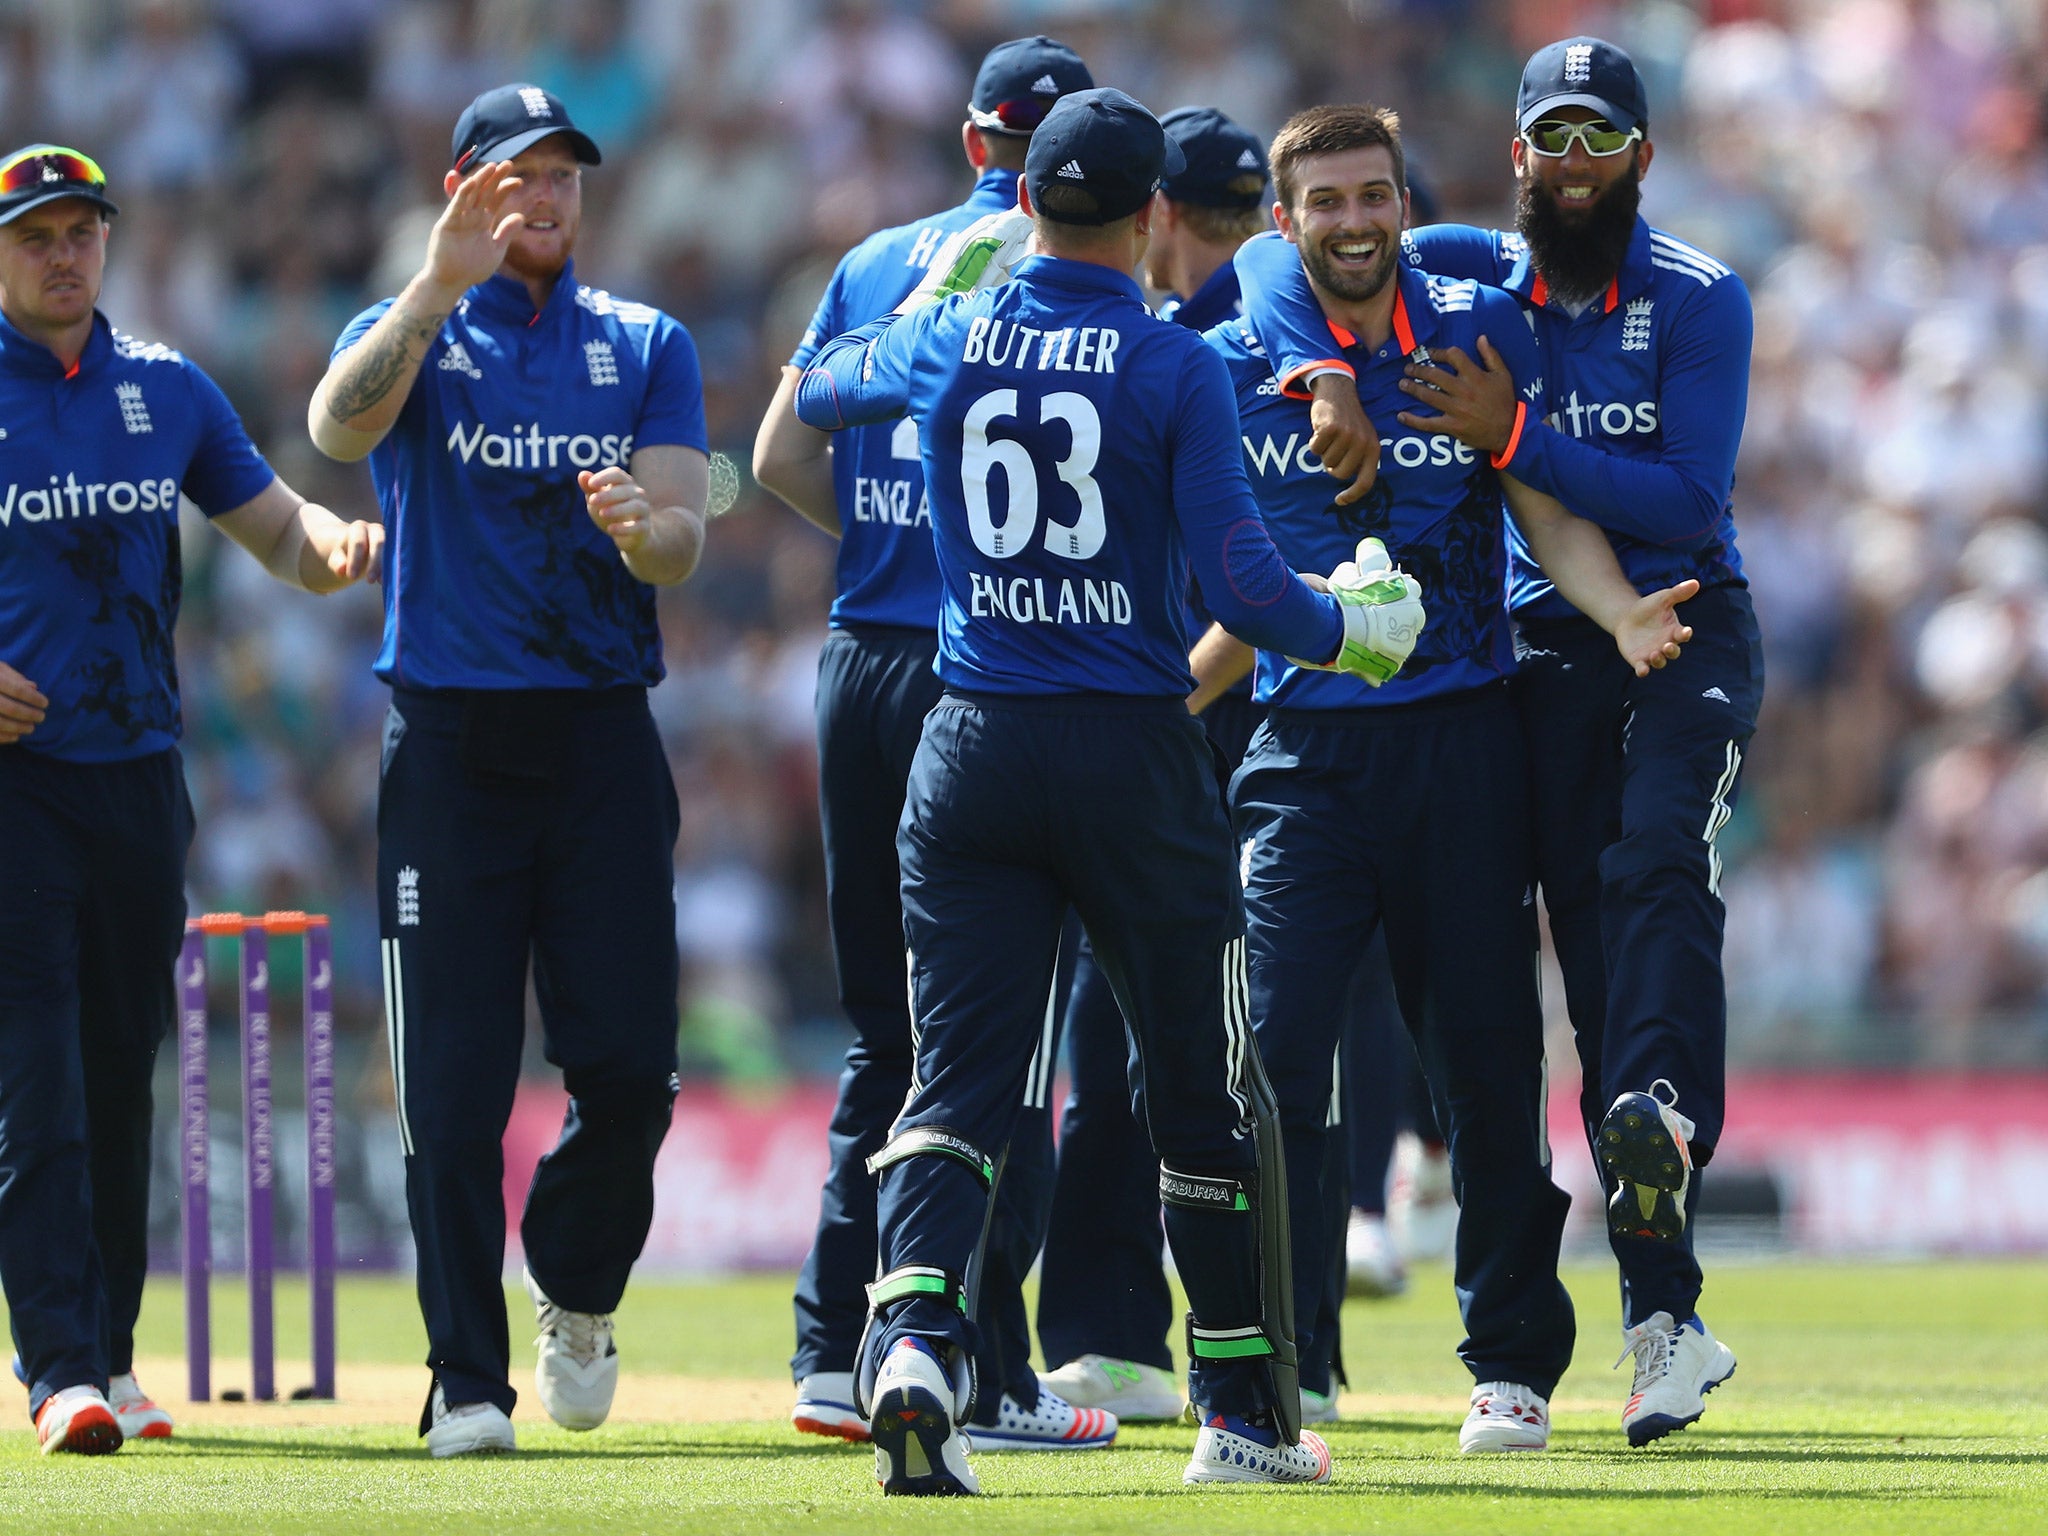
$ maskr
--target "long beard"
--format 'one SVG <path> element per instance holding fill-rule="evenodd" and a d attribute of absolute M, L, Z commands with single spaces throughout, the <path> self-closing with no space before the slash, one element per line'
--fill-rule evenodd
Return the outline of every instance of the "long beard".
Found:
<path fill-rule="evenodd" d="M 1617 274 L 1632 241 L 1640 202 L 1640 168 L 1632 148 L 1629 172 L 1615 181 L 1583 211 L 1565 212 L 1555 197 L 1530 174 L 1517 181 L 1517 228 L 1527 241 L 1535 264 L 1552 294 L 1571 304 L 1581 304 L 1601 294 Z"/>

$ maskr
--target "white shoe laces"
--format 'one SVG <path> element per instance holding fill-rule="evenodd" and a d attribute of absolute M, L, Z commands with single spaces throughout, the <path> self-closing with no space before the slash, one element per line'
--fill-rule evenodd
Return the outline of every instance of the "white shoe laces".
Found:
<path fill-rule="evenodd" d="M 1695 1134 L 1696 1128 L 1694 1121 L 1676 1111 L 1678 1095 L 1674 1086 L 1668 1079 L 1660 1078 L 1651 1083 L 1648 1094 L 1666 1109 L 1679 1128 L 1681 1135 L 1689 1143 Z"/>
<path fill-rule="evenodd" d="M 1546 1400 L 1525 1384 L 1502 1381 L 1483 1383 L 1475 1391 L 1472 1407 L 1482 1413 L 1495 1413 L 1520 1419 L 1524 1413 L 1541 1418 L 1548 1417 Z"/>
<path fill-rule="evenodd" d="M 588 1314 L 571 1311 L 548 1301 L 538 1308 L 539 1336 L 534 1340 L 536 1347 L 542 1347 L 553 1337 L 578 1364 L 588 1366 L 604 1356 L 613 1331 L 611 1314 Z"/>
<path fill-rule="evenodd" d="M 1624 1330 L 1625 1348 L 1610 1369 L 1618 1369 L 1632 1354 L 1637 1358 L 1631 1392 L 1643 1392 L 1670 1371 L 1673 1353 L 1683 1325 L 1674 1323 L 1667 1327 L 1659 1327 L 1657 1317 L 1669 1314 L 1656 1314 L 1649 1320 Z"/>

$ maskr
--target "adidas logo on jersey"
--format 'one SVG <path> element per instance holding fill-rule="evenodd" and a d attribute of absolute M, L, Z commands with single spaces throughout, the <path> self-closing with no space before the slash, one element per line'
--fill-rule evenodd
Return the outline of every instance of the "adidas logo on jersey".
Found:
<path fill-rule="evenodd" d="M 151 433 L 153 429 L 149 414 L 139 385 L 131 382 L 118 384 L 115 391 L 125 430 L 131 435 Z"/>
<path fill-rule="evenodd" d="M 1058 94 L 1058 85 L 1049 73 L 1043 74 L 1034 81 L 1031 88 L 1034 93 L 1045 94 Z"/>
<path fill-rule="evenodd" d="M 482 371 L 476 367 L 460 342 L 453 342 L 438 362 L 438 368 L 444 371 L 460 372 L 473 380 L 482 380 Z"/>
<path fill-rule="evenodd" d="M 1085 175 L 1077 160 L 1071 160 L 1059 167 L 1056 173 L 1059 177 L 1079 180 L 1085 179 Z"/>
<path fill-rule="evenodd" d="M 1261 168 L 1259 156 L 1255 150 L 1247 147 L 1240 155 L 1236 163 L 1239 168 L 1247 170 L 1256 171 Z"/>
<path fill-rule="evenodd" d="M 1729 696 L 1716 685 L 1704 691 L 1701 696 L 1702 698 L 1719 702 L 1726 704 L 1731 703 Z"/>

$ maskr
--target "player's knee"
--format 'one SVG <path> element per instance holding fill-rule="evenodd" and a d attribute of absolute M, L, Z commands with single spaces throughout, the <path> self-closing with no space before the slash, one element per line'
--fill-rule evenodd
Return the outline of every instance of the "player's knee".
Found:
<path fill-rule="evenodd" d="M 1644 897 L 1652 897 L 1661 888 L 1678 888 L 1718 883 L 1718 864 L 1713 846 L 1700 834 L 1673 826 L 1660 826 L 1633 831 L 1612 845 L 1600 856 L 1601 885 L 1609 891 L 1619 888 Z"/>

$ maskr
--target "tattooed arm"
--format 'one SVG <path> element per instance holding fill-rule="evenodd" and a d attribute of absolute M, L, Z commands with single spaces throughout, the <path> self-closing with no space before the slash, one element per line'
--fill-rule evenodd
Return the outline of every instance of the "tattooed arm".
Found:
<path fill-rule="evenodd" d="M 316 447 L 332 458 L 351 462 L 367 456 L 394 425 L 413 386 L 429 346 L 467 289 L 494 274 L 524 215 L 502 212 L 507 198 L 521 184 L 507 162 L 491 162 L 458 181 L 451 171 L 448 181 L 450 200 L 430 234 L 426 264 L 376 324 L 358 341 L 334 359 L 310 401 L 307 424 Z"/>

